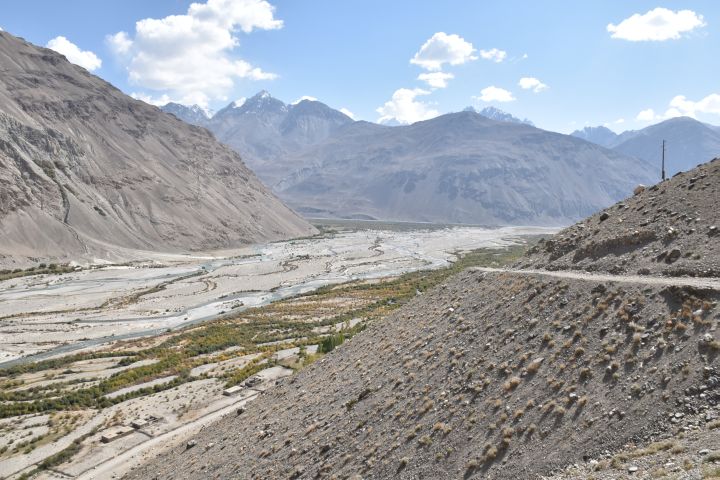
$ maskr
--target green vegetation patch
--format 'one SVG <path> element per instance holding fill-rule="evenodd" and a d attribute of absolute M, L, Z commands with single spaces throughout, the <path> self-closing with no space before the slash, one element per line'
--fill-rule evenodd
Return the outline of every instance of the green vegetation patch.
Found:
<path fill-rule="evenodd" d="M 321 288 L 316 291 L 248 310 L 168 334 L 159 345 L 143 348 L 143 339 L 116 343 L 112 350 L 79 354 L 0 370 L 0 378 L 5 386 L 11 386 L 20 374 L 66 368 L 74 362 L 97 358 L 120 357 L 117 366 L 128 366 L 140 360 L 153 359 L 154 363 L 124 370 L 85 388 L 67 389 L 78 382 L 59 382 L 31 389 L 0 392 L 0 418 L 33 413 L 68 411 L 89 408 L 102 409 L 126 400 L 166 390 L 203 377 L 192 377 L 189 372 L 195 367 L 243 355 L 261 354 L 247 364 L 224 373 L 222 377 L 228 386 L 239 384 L 249 377 L 274 364 L 271 354 L 282 349 L 318 345 L 318 355 L 302 355 L 302 364 L 292 366 L 298 368 L 331 351 L 365 328 L 367 323 L 382 318 L 420 294 L 467 268 L 477 266 L 499 266 L 513 262 L 525 252 L 527 245 L 519 245 L 503 249 L 484 249 L 458 254 L 456 262 L 446 268 L 408 273 L 398 277 L 377 281 L 358 281 Z M 171 375 L 177 376 L 171 381 L 108 398 L 109 393 Z M 228 347 L 240 347 L 228 353 Z"/>

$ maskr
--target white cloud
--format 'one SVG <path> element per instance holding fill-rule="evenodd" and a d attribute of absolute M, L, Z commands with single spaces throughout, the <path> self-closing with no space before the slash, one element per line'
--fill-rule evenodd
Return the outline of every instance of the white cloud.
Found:
<path fill-rule="evenodd" d="M 300 103 L 300 102 L 304 100 L 313 101 L 317 101 L 317 98 L 310 96 L 302 96 L 290 104 L 295 105 L 296 105 Z"/>
<path fill-rule="evenodd" d="M 681 114 L 679 115 L 695 117 L 699 113 L 720 115 L 720 94 L 711 94 L 698 101 L 694 101 L 688 100 L 684 95 L 679 95 L 673 98 L 670 103 L 670 107 L 669 111 L 674 109 Z"/>
<path fill-rule="evenodd" d="M 83 51 L 76 45 L 71 42 L 65 36 L 59 36 L 50 40 L 45 46 L 65 56 L 70 62 L 80 66 L 90 71 L 93 71 L 101 67 L 102 63 L 101 59 L 94 53 L 90 51 Z"/>
<path fill-rule="evenodd" d="M 515 100 L 514 96 L 510 91 L 494 86 L 489 86 L 481 90 L 481 95 L 472 97 L 477 100 L 480 100 L 484 102 L 510 102 Z"/>
<path fill-rule="evenodd" d="M 459 65 L 479 58 L 474 56 L 475 50 L 472 44 L 456 34 L 447 34 L 443 32 L 437 32 L 422 45 L 420 49 L 410 61 L 413 64 L 415 64 L 427 70 L 434 71 L 440 70 L 444 64 Z"/>
<path fill-rule="evenodd" d="M 480 56 L 484 59 L 493 61 L 499 63 L 503 61 L 507 56 L 507 54 L 505 51 L 494 48 L 488 50 L 480 50 Z"/>
<path fill-rule="evenodd" d="M 452 73 L 438 72 L 434 72 L 430 73 L 421 73 L 417 78 L 422 81 L 426 82 L 430 87 L 437 88 L 446 88 L 448 84 L 448 81 L 454 78 L 454 76 Z"/>
<path fill-rule="evenodd" d="M 395 91 L 390 101 L 386 102 L 383 106 L 375 109 L 381 116 L 377 122 L 384 123 L 394 120 L 402 124 L 410 124 L 418 121 L 425 120 L 438 116 L 439 112 L 433 109 L 426 103 L 416 100 L 416 97 L 430 94 L 431 92 L 419 88 L 411 89 L 402 88 Z"/>
<path fill-rule="evenodd" d="M 651 107 L 638 113 L 635 120 L 642 122 L 662 121 L 671 118 L 682 116 L 686 116 L 696 118 L 698 114 L 705 114 L 720 115 L 720 94 L 713 93 L 697 101 L 688 100 L 685 95 L 677 95 L 670 101 L 668 107 L 663 114 L 656 113 Z"/>
<path fill-rule="evenodd" d="M 115 34 L 106 36 L 106 42 L 112 51 L 117 55 L 124 55 L 128 53 L 132 47 L 133 43 L 128 34 L 124 31 L 120 31 Z"/>
<path fill-rule="evenodd" d="M 656 115 L 653 109 L 652 108 L 648 108 L 639 112 L 636 117 L 636 120 L 642 122 L 650 122 L 655 120 L 656 119 Z"/>
<path fill-rule="evenodd" d="M 354 113 L 348 109 L 343 107 L 338 110 L 341 112 L 352 119 L 355 120 L 356 118 Z"/>
<path fill-rule="evenodd" d="M 548 88 L 548 86 L 536 78 L 532 77 L 523 77 L 519 80 L 518 84 L 522 89 L 529 90 L 533 90 L 536 94 Z"/>
<path fill-rule="evenodd" d="M 136 22 L 134 35 L 119 32 L 106 38 L 107 43 L 127 68 L 130 83 L 143 88 L 168 94 L 183 103 L 206 106 L 211 99 L 222 99 L 231 91 L 238 79 L 263 80 L 273 79 L 278 77 L 234 56 L 233 52 L 240 43 L 235 33 L 239 31 L 249 33 L 256 29 L 265 30 L 282 28 L 283 22 L 274 18 L 274 6 L 264 0 L 207 0 L 207 3 L 192 3 L 186 14 L 169 16 L 159 19 L 148 18 Z"/>
<path fill-rule="evenodd" d="M 283 28 L 283 21 L 274 18 L 275 7 L 265 0 L 208 0 L 206 4 L 198 3 L 192 3 L 188 11 L 188 15 L 200 21 L 216 23 L 227 29 L 233 29 L 237 24 L 244 33 L 251 33 L 254 29 L 267 30 Z"/>
<path fill-rule="evenodd" d="M 154 97 L 141 93 L 134 92 L 130 94 L 131 97 L 142 101 L 151 105 L 159 106 L 163 106 L 173 101 L 168 95 L 164 94 L 158 97 Z"/>
<path fill-rule="evenodd" d="M 623 124 L 625 123 L 625 119 L 623 118 L 619 118 L 615 120 L 610 122 L 606 122 L 602 125 L 609 128 L 614 126 L 618 126 Z"/>
<path fill-rule="evenodd" d="M 683 34 L 706 25 L 703 16 L 689 10 L 672 11 L 666 8 L 659 7 L 642 14 L 635 14 L 616 25 L 612 24 L 607 24 L 607 31 L 611 33 L 612 38 L 634 41 L 663 41 L 671 39 L 679 39 Z"/>

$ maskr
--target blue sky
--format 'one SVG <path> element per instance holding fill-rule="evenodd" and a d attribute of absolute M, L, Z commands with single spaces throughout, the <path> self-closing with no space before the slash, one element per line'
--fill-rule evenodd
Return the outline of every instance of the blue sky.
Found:
<path fill-rule="evenodd" d="M 568 132 L 583 126 L 604 124 L 617 131 L 639 128 L 675 115 L 691 115 L 709 123 L 720 124 L 720 39 L 720 1 L 653 2 L 637 1 L 514 1 L 492 2 L 469 1 L 205 0 L 192 7 L 188 1 L 5 0 L 0 15 L 0 27 L 39 45 L 48 44 L 126 92 L 152 102 L 177 101 L 203 104 L 213 110 L 264 89 L 288 103 L 304 96 L 314 97 L 333 107 L 346 109 L 359 119 L 410 122 L 461 109 L 469 105 L 481 108 L 491 104 L 520 117 L 527 117 L 544 129 Z"/>

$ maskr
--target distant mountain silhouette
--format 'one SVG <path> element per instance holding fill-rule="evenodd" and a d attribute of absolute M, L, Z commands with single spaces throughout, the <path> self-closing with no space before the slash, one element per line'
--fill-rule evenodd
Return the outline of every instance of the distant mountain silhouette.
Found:
<path fill-rule="evenodd" d="M 619 152 L 640 158 L 652 164 L 659 171 L 661 158 L 662 140 L 666 140 L 666 170 L 670 176 L 680 171 L 687 171 L 720 155 L 720 130 L 688 117 L 676 117 L 645 128 L 641 130 L 625 132 L 618 137 L 617 142 L 612 148 Z"/>
<path fill-rule="evenodd" d="M 350 117 L 318 101 L 303 100 L 295 104 L 287 104 L 273 97 L 266 91 L 262 91 L 241 103 L 233 102 L 217 112 L 213 117 L 205 120 L 199 119 L 195 111 L 200 107 L 186 107 L 182 110 L 167 105 L 162 108 L 191 123 L 204 126 L 213 132 L 217 138 L 239 152 L 250 166 L 261 179 L 270 185 L 280 177 L 288 173 L 288 165 L 282 160 L 296 154 L 300 150 L 316 144 L 326 139 L 340 127 L 353 122 Z"/>
<path fill-rule="evenodd" d="M 407 126 L 386 126 L 352 119 L 320 102 L 307 100 L 288 105 L 263 91 L 243 102 L 233 102 L 202 123 L 222 141 L 236 149 L 265 183 L 294 209 L 309 217 L 357 218 L 389 220 L 494 224 L 565 224 L 589 214 L 626 196 L 637 183 L 650 183 L 654 178 L 653 168 L 644 161 L 613 152 L 576 138 L 534 128 L 528 120 L 521 120 L 492 106 L 477 112 L 471 108 Z M 187 118 L 198 118 L 191 110 Z"/>
<path fill-rule="evenodd" d="M 616 133 L 604 126 L 600 126 L 596 127 L 586 127 L 581 130 L 577 130 L 571 133 L 572 136 L 603 146 L 609 148 L 616 144 L 618 136 Z"/>
<path fill-rule="evenodd" d="M 681 171 L 687 171 L 720 155 L 720 127 L 706 124 L 689 117 L 676 117 L 639 130 L 624 132 L 618 135 L 604 127 L 587 127 L 580 131 L 573 132 L 572 135 L 612 149 L 625 154 L 640 158 L 653 165 L 659 176 L 662 151 L 662 141 L 666 139 L 666 170 L 669 176 Z"/>
<path fill-rule="evenodd" d="M 324 142 L 283 160 L 287 174 L 269 179 L 276 193 L 303 214 L 309 216 L 490 224 L 564 224 L 600 209 L 627 195 L 637 183 L 647 183 L 652 180 L 651 167 L 641 160 L 631 158 L 570 136 L 544 131 L 527 125 L 494 121 L 473 112 L 459 112 L 402 127 L 388 127 L 366 122 L 357 122 L 343 126 Z"/>

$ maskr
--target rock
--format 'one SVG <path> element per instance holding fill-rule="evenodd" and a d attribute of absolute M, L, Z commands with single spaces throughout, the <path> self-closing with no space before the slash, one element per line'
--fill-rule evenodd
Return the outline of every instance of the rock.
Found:
<path fill-rule="evenodd" d="M 710 451 L 707 449 L 703 449 L 698 452 L 701 455 L 705 455 L 709 454 Z"/>
<path fill-rule="evenodd" d="M 633 193 L 634 195 L 638 195 L 642 193 L 646 190 L 646 186 L 642 184 L 639 184 L 634 188 Z"/>
<path fill-rule="evenodd" d="M 194 439 L 190 439 L 186 444 L 186 448 L 189 449 L 190 449 L 196 446 L 197 445 L 197 441 Z"/>
<path fill-rule="evenodd" d="M 679 259 L 681 255 L 681 251 L 678 249 L 672 249 L 668 254 L 664 260 L 668 263 L 673 263 Z"/>
<path fill-rule="evenodd" d="M 634 473 L 638 471 L 638 467 L 636 466 L 631 466 L 629 467 L 628 468 L 628 473 Z"/>
<path fill-rule="evenodd" d="M 602 212 L 599 218 L 600 222 L 602 222 L 608 219 L 609 218 L 609 214 L 606 212 Z"/>
<path fill-rule="evenodd" d="M 710 226 L 708 231 L 708 235 L 712 236 L 717 234 L 718 232 L 718 227 L 713 225 L 714 226 Z"/>

